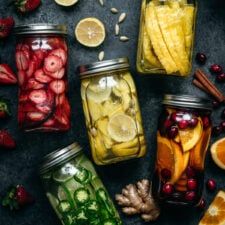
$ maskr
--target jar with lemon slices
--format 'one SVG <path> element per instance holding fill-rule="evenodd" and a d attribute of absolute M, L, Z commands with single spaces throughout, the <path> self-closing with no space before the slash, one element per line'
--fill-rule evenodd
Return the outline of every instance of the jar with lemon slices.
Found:
<path fill-rule="evenodd" d="M 117 58 L 119 59 L 109 60 L 98 62 L 88 65 L 84 65 L 79 67 L 81 82 L 81 95 L 86 122 L 93 158 L 96 164 L 101 165 L 109 164 L 130 159 L 137 158 L 144 156 L 146 152 L 146 144 L 142 124 L 142 120 L 137 95 L 135 84 L 129 71 L 129 63 L 127 58 Z"/>
<path fill-rule="evenodd" d="M 162 74 L 182 76 L 186 76 L 190 74 L 192 66 L 192 56 L 194 40 L 195 22 L 197 8 L 195 0 L 142 0 L 142 9 L 140 23 L 139 41 L 137 59 L 137 71 L 143 74 Z"/>
<path fill-rule="evenodd" d="M 156 168 L 153 183 L 153 192 L 155 196 L 160 202 L 178 205 L 192 206 L 197 205 L 201 198 L 204 184 L 204 163 L 207 150 L 209 145 L 211 134 L 211 128 L 212 128 L 210 119 L 211 109 L 211 105 L 210 101 L 192 96 L 186 95 L 165 95 L 163 102 L 164 107 L 159 120 L 157 135 L 157 151 Z"/>

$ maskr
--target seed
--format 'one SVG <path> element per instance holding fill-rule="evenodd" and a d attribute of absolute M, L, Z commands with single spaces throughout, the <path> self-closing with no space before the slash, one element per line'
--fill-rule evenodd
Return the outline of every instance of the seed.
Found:
<path fill-rule="evenodd" d="M 104 6 L 104 0 L 99 0 L 100 5 L 103 6 Z"/>
<path fill-rule="evenodd" d="M 118 36 L 119 34 L 120 28 L 118 24 L 116 24 L 115 27 L 115 35 Z"/>
<path fill-rule="evenodd" d="M 115 8 L 111 8 L 111 12 L 114 14 L 117 14 L 118 12 L 119 11 Z"/>
<path fill-rule="evenodd" d="M 101 51 L 98 56 L 99 61 L 102 61 L 104 58 L 104 51 Z"/>
<path fill-rule="evenodd" d="M 126 36 L 120 36 L 120 41 L 121 41 L 125 42 L 129 40 L 130 39 Z"/>
<path fill-rule="evenodd" d="M 121 15 L 120 15 L 118 23 L 122 23 L 125 19 L 126 17 L 126 13 L 121 13 Z"/>

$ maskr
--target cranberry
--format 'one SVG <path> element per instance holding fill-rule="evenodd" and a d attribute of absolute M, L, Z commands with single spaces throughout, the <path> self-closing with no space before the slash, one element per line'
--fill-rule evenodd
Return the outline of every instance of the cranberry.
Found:
<path fill-rule="evenodd" d="M 218 74 L 222 73 L 222 67 L 221 66 L 217 64 L 213 64 L 212 66 L 211 64 L 210 71 L 213 73 Z"/>
<path fill-rule="evenodd" d="M 222 132 L 222 127 L 220 125 L 218 126 L 213 127 L 212 131 L 212 135 L 215 136 L 219 136 Z"/>
<path fill-rule="evenodd" d="M 214 109 L 218 108 L 220 105 L 221 104 L 217 101 L 215 99 L 212 103 Z"/>
<path fill-rule="evenodd" d="M 216 188 L 216 181 L 213 179 L 208 179 L 206 183 L 206 185 L 209 191 L 214 191 Z"/>
<path fill-rule="evenodd" d="M 205 116 L 202 118 L 203 126 L 204 130 L 205 129 L 209 127 L 210 125 L 210 121 L 209 117 Z"/>
<path fill-rule="evenodd" d="M 189 166 L 188 166 L 186 170 L 186 173 L 189 179 L 190 178 L 195 177 L 196 174 L 195 173 L 194 169 Z"/>
<path fill-rule="evenodd" d="M 220 123 L 220 127 L 221 127 L 223 132 L 225 132 L 225 121 L 223 121 Z"/>
<path fill-rule="evenodd" d="M 172 125 L 172 121 L 171 121 L 168 119 L 166 119 L 164 123 L 164 127 L 167 129 L 169 129 Z"/>
<path fill-rule="evenodd" d="M 189 123 L 187 120 L 181 120 L 178 124 L 179 128 L 182 129 L 186 129 L 188 127 Z"/>
<path fill-rule="evenodd" d="M 167 180 L 171 178 L 171 171 L 165 168 L 161 170 L 161 174 L 162 178 L 165 178 L 163 179 Z"/>
<path fill-rule="evenodd" d="M 191 190 L 196 190 L 197 188 L 197 181 L 194 179 L 188 179 L 187 184 L 188 189 Z"/>
<path fill-rule="evenodd" d="M 204 65 L 207 59 L 206 55 L 203 53 L 197 53 L 196 56 L 196 61 L 200 64 Z"/>
<path fill-rule="evenodd" d="M 189 122 L 189 126 L 192 128 L 196 127 L 198 123 L 198 119 L 196 118 L 192 118 Z"/>
<path fill-rule="evenodd" d="M 225 73 L 221 73 L 223 74 L 218 74 L 216 78 L 216 80 L 220 83 L 224 83 L 225 81 Z"/>
<path fill-rule="evenodd" d="M 171 195 L 173 193 L 174 189 L 173 185 L 168 183 L 166 183 L 165 185 L 164 183 L 162 190 L 163 194 L 167 195 Z"/>
<path fill-rule="evenodd" d="M 195 199 L 196 195 L 197 194 L 193 191 L 188 191 L 187 193 L 186 191 L 185 198 L 187 201 L 193 201 Z"/>
<path fill-rule="evenodd" d="M 206 205 L 206 202 L 204 198 L 201 198 L 200 203 L 199 201 L 198 208 L 200 209 L 204 209 Z"/>
<path fill-rule="evenodd" d="M 225 109 L 224 109 L 221 114 L 221 118 L 224 119 L 225 119 Z"/>
<path fill-rule="evenodd" d="M 177 136 L 178 132 L 178 128 L 176 126 L 172 126 L 169 130 L 168 133 L 168 137 L 171 139 L 173 139 Z"/>

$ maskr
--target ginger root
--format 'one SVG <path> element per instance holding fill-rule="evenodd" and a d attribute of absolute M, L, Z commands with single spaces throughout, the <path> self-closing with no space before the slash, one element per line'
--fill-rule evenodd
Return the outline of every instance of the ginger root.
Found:
<path fill-rule="evenodd" d="M 160 214 L 160 210 L 154 200 L 152 196 L 151 189 L 151 183 L 147 180 L 146 179 L 139 181 L 136 185 L 134 184 L 130 184 L 125 187 L 122 191 L 122 194 L 117 194 L 115 197 L 119 205 L 123 207 L 122 210 L 125 214 L 130 215 L 141 214 L 142 219 L 147 222 L 156 220 Z"/>

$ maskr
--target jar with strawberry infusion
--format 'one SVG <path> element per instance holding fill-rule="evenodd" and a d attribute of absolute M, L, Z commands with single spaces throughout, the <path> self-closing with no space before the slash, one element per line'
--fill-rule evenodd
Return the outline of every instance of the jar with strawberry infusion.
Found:
<path fill-rule="evenodd" d="M 67 75 L 68 53 L 68 49 L 66 40 L 67 30 L 64 25 L 36 24 L 18 26 L 14 29 L 17 35 L 17 42 L 15 56 L 18 73 L 19 87 L 19 98 L 18 117 L 19 127 L 25 131 L 67 131 L 70 127 L 70 117 L 71 111 L 69 102 L 67 96 L 68 86 Z"/>

